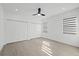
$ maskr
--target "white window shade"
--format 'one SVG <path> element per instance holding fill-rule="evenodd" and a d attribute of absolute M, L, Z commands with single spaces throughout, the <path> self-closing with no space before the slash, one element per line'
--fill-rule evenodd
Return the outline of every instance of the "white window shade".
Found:
<path fill-rule="evenodd" d="M 66 34 L 77 34 L 77 28 L 78 30 L 77 25 L 77 18 L 75 17 L 69 17 L 71 18 L 67 18 L 63 19 L 63 33 Z"/>

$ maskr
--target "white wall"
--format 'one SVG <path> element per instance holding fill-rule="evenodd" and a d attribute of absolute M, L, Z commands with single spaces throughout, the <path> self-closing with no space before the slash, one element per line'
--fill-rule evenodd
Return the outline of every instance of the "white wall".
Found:
<path fill-rule="evenodd" d="M 43 19 L 43 23 L 45 23 L 47 22 L 47 32 L 44 32 L 44 27 L 43 29 L 44 25 L 45 24 L 42 24 L 42 37 L 44 37 L 57 41 L 61 42 L 75 46 L 79 47 L 79 26 L 78 24 L 78 29 L 76 30 L 78 30 L 76 35 L 68 34 L 63 34 L 63 19 L 66 18 L 74 16 L 76 16 L 79 23 L 79 8 L 75 9 L 72 10 L 58 15 L 52 16 L 44 20 Z"/>
<path fill-rule="evenodd" d="M 0 47 L 2 47 L 2 45 L 3 45 L 5 40 L 4 39 L 4 26 L 3 21 L 4 23 L 3 18 L 3 12 L 1 4 L 0 5 Z"/>

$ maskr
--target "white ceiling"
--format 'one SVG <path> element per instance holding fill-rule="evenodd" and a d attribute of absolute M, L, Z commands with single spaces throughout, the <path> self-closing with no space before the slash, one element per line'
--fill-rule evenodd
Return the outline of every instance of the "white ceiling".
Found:
<path fill-rule="evenodd" d="M 41 4 L 37 3 L 6 3 L 2 4 L 2 5 L 4 13 L 4 16 L 8 18 L 13 18 L 19 20 L 24 20 L 33 21 L 40 22 L 41 20 L 50 16 L 52 16 L 66 11 L 79 7 L 79 4 L 77 3 L 39 3 Z M 42 13 L 46 14 L 46 16 L 33 16 L 32 14 L 38 13 L 37 12 L 37 8 L 38 8 L 41 7 L 42 9 Z"/>

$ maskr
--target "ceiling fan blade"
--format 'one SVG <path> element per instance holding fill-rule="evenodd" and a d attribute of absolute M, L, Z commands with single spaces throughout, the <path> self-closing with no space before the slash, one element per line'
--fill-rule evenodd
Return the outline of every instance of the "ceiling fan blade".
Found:
<path fill-rule="evenodd" d="M 38 14 L 34 14 L 32 15 L 36 15 Z"/>
<path fill-rule="evenodd" d="M 45 16 L 45 14 L 40 14 L 43 16 Z"/>

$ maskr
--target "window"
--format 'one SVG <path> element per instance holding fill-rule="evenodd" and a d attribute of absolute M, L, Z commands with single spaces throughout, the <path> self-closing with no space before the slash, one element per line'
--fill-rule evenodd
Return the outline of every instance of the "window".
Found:
<path fill-rule="evenodd" d="M 75 17 L 69 17 L 71 18 L 67 18 L 63 19 L 63 33 L 66 34 L 76 34 L 77 32 L 77 18 Z"/>

